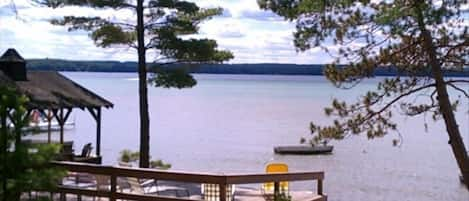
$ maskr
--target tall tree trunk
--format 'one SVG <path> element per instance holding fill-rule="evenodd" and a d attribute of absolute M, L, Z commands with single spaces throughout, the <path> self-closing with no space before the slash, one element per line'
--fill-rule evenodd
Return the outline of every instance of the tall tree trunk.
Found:
<path fill-rule="evenodd" d="M 142 168 L 149 168 L 149 135 L 150 131 L 149 126 L 148 98 L 147 79 L 146 54 L 146 50 L 144 40 L 144 17 L 143 0 L 137 0 L 137 25 L 138 51 L 138 63 L 139 85 L 139 101 L 140 123 L 140 151 L 139 166 Z"/>
<path fill-rule="evenodd" d="M 438 97 L 437 97 L 439 104 L 439 109 L 442 114 L 443 118 L 445 122 L 447 133 L 448 131 L 450 145 L 459 167 L 465 184 L 469 189 L 469 157 L 460 133 L 457 122 L 455 118 L 454 113 L 452 109 L 445 82 L 443 76 L 441 65 L 436 55 L 436 51 L 432 39 L 431 33 L 426 29 L 422 12 L 419 8 L 419 5 L 417 5 L 419 12 L 417 13 L 418 17 L 418 21 L 419 27 L 423 41 L 423 45 L 426 53 L 427 53 L 430 64 L 433 77 L 435 80 L 437 93 Z"/>

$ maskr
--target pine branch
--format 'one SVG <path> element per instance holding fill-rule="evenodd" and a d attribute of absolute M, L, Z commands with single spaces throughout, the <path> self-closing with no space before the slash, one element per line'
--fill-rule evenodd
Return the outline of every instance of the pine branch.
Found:
<path fill-rule="evenodd" d="M 168 23 L 166 22 L 155 22 L 153 23 L 149 23 L 144 25 L 144 28 L 147 29 L 151 29 L 160 28 L 166 25 L 168 25 Z"/>
<path fill-rule="evenodd" d="M 467 48 L 469 45 L 469 40 L 467 37 L 464 41 L 458 44 L 451 46 L 446 46 L 449 47 L 449 48 L 446 53 L 444 57 L 443 55 L 443 58 L 448 58 L 452 52 L 458 49 Z"/>
<path fill-rule="evenodd" d="M 130 4 L 125 1 L 127 0 L 33 0 L 33 2 L 46 6 L 54 8 L 69 6 L 79 6 L 83 7 L 102 8 L 110 8 L 118 10 L 123 8 L 127 8 L 136 9 L 136 5 Z"/>
<path fill-rule="evenodd" d="M 434 82 L 433 84 L 425 85 L 409 91 L 400 95 L 396 97 L 386 104 L 386 105 L 376 112 L 373 112 L 369 113 L 361 123 L 363 123 L 369 120 L 375 116 L 378 115 L 387 110 L 387 109 L 398 101 L 405 97 L 422 90 L 425 89 L 432 87 L 435 87 L 436 85 Z"/>
<path fill-rule="evenodd" d="M 452 83 L 449 83 L 447 84 L 456 90 L 459 91 L 464 94 L 466 98 L 469 98 L 469 94 L 464 90 L 458 87 Z"/>
<path fill-rule="evenodd" d="M 445 82 L 446 84 L 453 83 L 469 83 L 469 80 L 450 80 Z"/>

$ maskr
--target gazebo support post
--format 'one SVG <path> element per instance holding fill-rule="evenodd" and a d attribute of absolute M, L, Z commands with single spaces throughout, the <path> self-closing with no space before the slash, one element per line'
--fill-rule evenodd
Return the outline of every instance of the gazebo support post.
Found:
<path fill-rule="evenodd" d="M 96 155 L 99 156 L 100 156 L 100 152 L 101 136 L 101 108 L 97 108 L 97 115 L 98 117 L 96 123 L 97 121 L 97 125 L 96 142 Z"/>
<path fill-rule="evenodd" d="M 67 111 L 64 115 L 64 108 L 60 108 L 59 112 L 57 111 L 59 110 L 55 109 L 53 111 L 54 115 L 57 120 L 60 127 L 60 144 L 63 144 L 64 142 L 64 127 L 65 123 L 67 120 L 72 111 L 72 108 L 67 108 Z M 60 114 L 56 114 L 59 113 L 61 113 Z"/>
<path fill-rule="evenodd" d="M 51 112 L 51 109 L 48 109 L 47 111 L 46 118 L 48 122 L 47 121 L 48 125 L 48 142 L 50 145 L 51 141 L 51 122 L 53 118 L 53 116 Z"/>
<path fill-rule="evenodd" d="M 16 122 L 11 113 L 11 112 L 15 112 L 12 110 L 8 109 L 7 113 L 5 114 L 7 115 L 6 118 L 9 119 L 10 119 L 10 123 L 14 126 L 15 136 L 14 135 L 15 139 L 15 147 L 18 147 L 19 145 L 20 140 L 21 142 L 21 138 L 20 134 L 16 133 L 17 122 Z M 7 126 L 8 128 L 8 125 Z"/>
<path fill-rule="evenodd" d="M 91 115 L 92 115 L 96 122 L 96 155 L 99 156 L 100 156 L 100 152 L 101 136 L 101 107 L 93 108 L 90 107 L 86 109 L 88 109 Z"/>
<path fill-rule="evenodd" d="M 32 111 L 32 109 L 28 109 L 24 115 L 24 116 L 21 117 L 23 122 L 26 122 L 27 124 L 22 126 L 29 126 L 29 121 L 30 123 L 29 119 Z M 16 146 L 18 146 L 21 142 L 21 131 L 17 130 L 20 132 L 18 133 L 16 133 Z M 17 126 L 16 124 L 15 127 Z"/>
<path fill-rule="evenodd" d="M 13 124 L 15 132 L 15 147 L 19 147 L 21 140 L 21 132 L 17 129 L 19 121 L 18 123 L 16 120 L 15 118 L 14 120 L 12 113 L 16 112 L 12 110 L 10 110 L 5 114 L 7 114 L 7 118 L 9 118 L 11 123 Z M 26 113 L 22 116 L 20 121 L 25 121 L 30 115 L 32 110 L 28 109 Z"/>
<path fill-rule="evenodd" d="M 55 118 L 54 117 L 58 120 L 57 121 L 59 124 L 60 126 L 59 116 L 58 115 L 58 111 L 59 110 L 55 109 L 50 110 L 52 111 L 52 115 L 53 117 L 51 118 Z"/>
<path fill-rule="evenodd" d="M 48 124 L 47 135 L 48 133 L 47 138 L 48 136 L 47 141 L 49 145 L 51 142 L 51 121 L 52 121 L 54 116 L 52 115 L 52 111 L 51 109 L 47 109 L 47 114 L 44 109 L 38 109 L 41 114 L 45 116 Z"/>
<path fill-rule="evenodd" d="M 62 107 L 60 110 L 60 118 L 59 122 L 60 130 L 60 144 L 63 144 L 64 142 L 64 125 L 65 123 L 63 119 L 64 119 L 64 112 Z"/>

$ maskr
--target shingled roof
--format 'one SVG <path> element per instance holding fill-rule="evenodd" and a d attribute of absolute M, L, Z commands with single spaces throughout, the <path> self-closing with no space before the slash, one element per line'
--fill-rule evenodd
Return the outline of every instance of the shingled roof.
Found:
<path fill-rule="evenodd" d="M 25 61 L 23 57 L 21 57 L 15 49 L 8 49 L 0 58 L 0 62 L 22 62 L 24 63 Z"/>
<path fill-rule="evenodd" d="M 57 72 L 51 71 L 26 71 L 26 80 L 16 80 L 11 76 L 0 70 L 0 86 L 6 86 L 14 88 L 21 94 L 25 95 L 29 98 L 28 109 L 50 109 L 71 108 L 75 108 L 77 107 L 82 109 L 90 107 L 92 108 L 103 107 L 113 107 L 112 103 L 80 85 Z M 1 69 L 16 68 L 21 68 L 24 66 L 18 66 L 12 65 L 10 66 L 8 62 L 18 62 L 21 57 L 15 51 L 8 50 L 0 59 Z"/>
<path fill-rule="evenodd" d="M 0 84 L 10 86 L 16 88 L 21 94 L 26 95 L 29 99 L 27 107 L 30 109 L 48 109 L 71 108 L 77 107 L 82 109 L 88 107 L 107 107 L 105 108 L 113 107 L 113 104 L 105 99 L 78 84 L 57 72 L 49 71 L 31 71 L 27 73 L 28 81 L 13 81 L 7 76 L 0 72 Z"/>

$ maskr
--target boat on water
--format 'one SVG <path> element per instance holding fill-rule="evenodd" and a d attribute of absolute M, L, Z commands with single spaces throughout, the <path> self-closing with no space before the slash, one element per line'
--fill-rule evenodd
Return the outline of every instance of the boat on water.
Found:
<path fill-rule="evenodd" d="M 43 114 L 35 110 L 33 110 L 30 116 L 30 121 L 29 125 L 24 130 L 29 131 L 38 133 L 47 132 L 50 126 L 50 131 L 58 131 L 60 130 L 60 126 L 58 122 L 56 120 L 52 120 L 49 122 L 47 117 Z M 64 129 L 71 129 L 75 127 L 75 121 L 73 117 L 73 120 L 67 121 L 66 121 L 64 125 Z"/>
<path fill-rule="evenodd" d="M 280 146 L 274 147 L 274 152 L 277 154 L 284 154 L 301 155 L 305 155 L 324 154 L 328 154 L 332 153 L 333 149 L 333 146 L 329 145 L 317 145 L 313 146 L 301 145 L 294 146 L 296 145 L 291 145 L 289 146 Z"/>
<path fill-rule="evenodd" d="M 31 122 L 27 128 L 25 130 L 29 131 L 40 132 L 47 132 L 49 128 L 49 123 L 47 122 L 41 122 L 35 123 Z M 55 121 L 51 121 L 50 124 L 50 130 L 53 131 L 59 131 L 60 129 L 60 125 Z M 69 129 L 73 129 L 75 126 L 75 122 L 73 121 L 67 121 L 66 123 L 65 121 L 64 128 L 65 130 Z"/>

